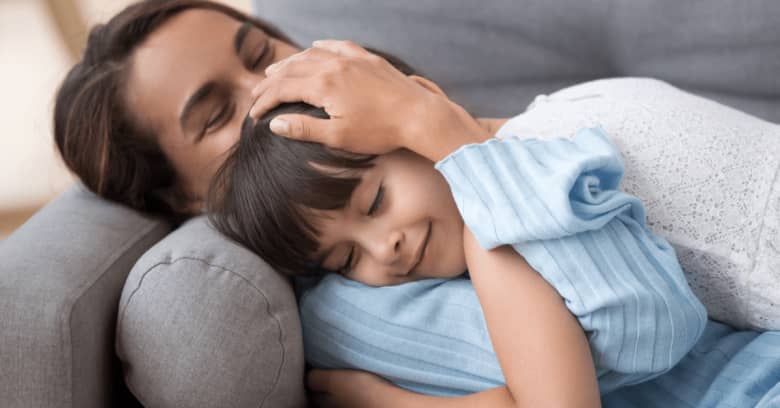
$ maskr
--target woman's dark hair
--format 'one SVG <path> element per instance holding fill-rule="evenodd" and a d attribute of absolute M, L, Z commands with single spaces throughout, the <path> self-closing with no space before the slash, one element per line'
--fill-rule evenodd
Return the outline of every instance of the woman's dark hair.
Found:
<path fill-rule="evenodd" d="M 210 222 L 221 233 L 257 254 L 278 271 L 289 276 L 321 274 L 328 271 L 319 268 L 309 260 L 318 248 L 318 216 L 310 210 L 331 210 L 343 208 L 361 179 L 363 171 L 372 166 L 375 155 L 358 154 L 330 148 L 318 143 L 305 142 L 275 135 L 270 129 L 270 122 L 277 114 L 302 113 L 324 119 L 330 118 L 324 110 L 304 103 L 286 103 L 278 106 L 256 121 L 246 118 L 243 124 L 240 138 L 212 180 L 207 205 Z M 413 73 L 412 68 L 396 57 L 375 51 L 408 76 Z"/>
<path fill-rule="evenodd" d="M 160 148 L 154 133 L 133 116 L 126 102 L 126 85 L 131 57 L 135 48 L 160 26 L 178 13 L 190 9 L 207 9 L 220 12 L 240 21 L 249 21 L 272 37 L 294 44 L 289 38 L 272 25 L 222 4 L 200 0 L 147 0 L 131 5 L 105 23 L 94 27 L 90 32 L 82 59 L 70 69 L 57 92 L 54 110 L 54 134 L 56 145 L 65 163 L 89 189 L 101 196 L 143 211 L 165 215 L 175 221 L 180 221 L 191 215 L 182 211 L 188 202 L 188 196 L 178 184 L 173 167 Z"/>

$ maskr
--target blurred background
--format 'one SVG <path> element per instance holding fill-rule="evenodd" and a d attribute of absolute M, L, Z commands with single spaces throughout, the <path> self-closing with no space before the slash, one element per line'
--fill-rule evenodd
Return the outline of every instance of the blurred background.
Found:
<path fill-rule="evenodd" d="M 51 117 L 55 92 L 67 69 L 76 61 L 84 46 L 89 27 L 107 20 L 133 0 L 0 0 L 0 240 L 7 236 L 37 210 L 73 183 L 74 178 L 60 161 L 53 142 Z M 220 0 L 245 12 L 250 10 L 249 0 Z"/>

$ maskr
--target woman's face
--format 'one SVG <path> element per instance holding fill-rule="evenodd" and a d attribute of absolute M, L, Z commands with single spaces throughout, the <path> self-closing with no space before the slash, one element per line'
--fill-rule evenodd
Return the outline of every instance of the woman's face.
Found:
<path fill-rule="evenodd" d="M 155 131 L 162 150 L 172 163 L 182 186 L 195 199 L 189 211 L 197 211 L 201 207 L 211 179 L 224 160 L 226 151 L 238 140 L 241 124 L 252 103 L 250 92 L 264 77 L 264 68 L 299 51 L 294 46 L 270 37 L 254 25 L 243 23 L 217 11 L 194 9 L 177 14 L 153 32 L 134 52 L 127 90 L 127 98 L 132 111 L 141 122 Z"/>
<path fill-rule="evenodd" d="M 393 285 L 425 278 L 450 278 L 462 274 L 466 268 L 462 239 L 463 223 L 446 181 L 429 160 L 407 150 L 398 150 L 375 158 L 373 167 L 364 171 L 360 182 L 353 192 L 346 207 L 338 210 L 317 210 L 315 214 L 326 217 L 317 217 L 315 223 L 321 232 L 317 254 L 311 260 L 329 270 L 341 270 L 349 262 L 348 270 L 343 272 L 346 277 L 373 286 Z"/>

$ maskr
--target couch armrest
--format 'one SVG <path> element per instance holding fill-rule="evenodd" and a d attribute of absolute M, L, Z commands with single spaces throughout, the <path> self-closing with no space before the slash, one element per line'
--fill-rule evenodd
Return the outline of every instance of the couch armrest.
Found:
<path fill-rule="evenodd" d="M 0 242 L 0 360 L 0 404 L 4 407 L 101 407 L 117 405 L 116 397 L 122 392 L 118 361 L 113 352 L 114 334 L 118 303 L 125 280 L 134 263 L 145 251 L 170 231 L 170 226 L 166 223 L 96 197 L 77 184 L 45 207 L 4 241 Z"/>
<path fill-rule="evenodd" d="M 307 406 L 304 384 L 304 360 L 302 335 L 295 295 L 288 280 L 273 269 L 257 255 L 229 240 L 213 229 L 205 217 L 197 217 L 184 224 L 144 254 L 129 274 L 120 300 L 115 349 L 123 365 L 124 382 L 141 403 L 150 407 L 203 408 L 295 408 Z"/>

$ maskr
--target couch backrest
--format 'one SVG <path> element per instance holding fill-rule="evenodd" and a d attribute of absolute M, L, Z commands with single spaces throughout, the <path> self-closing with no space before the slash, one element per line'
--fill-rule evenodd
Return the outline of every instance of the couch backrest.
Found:
<path fill-rule="evenodd" d="M 254 13 L 275 23 L 302 46 L 308 47 L 315 38 L 348 39 L 392 53 L 402 58 L 436 82 L 457 102 L 473 113 L 488 116 L 512 116 L 522 111 L 536 94 L 549 93 L 572 84 L 605 77 L 642 76 L 659 78 L 676 86 L 713 99 L 768 120 L 780 122 L 780 4 L 774 0 L 718 0 L 697 2 L 673 0 L 497 0 L 485 1 L 463 0 L 430 1 L 412 0 L 376 1 L 352 0 L 313 1 L 307 0 L 254 0 Z"/>

